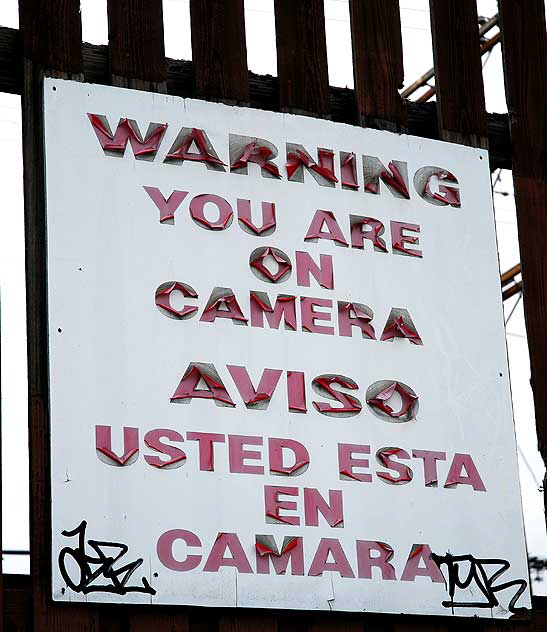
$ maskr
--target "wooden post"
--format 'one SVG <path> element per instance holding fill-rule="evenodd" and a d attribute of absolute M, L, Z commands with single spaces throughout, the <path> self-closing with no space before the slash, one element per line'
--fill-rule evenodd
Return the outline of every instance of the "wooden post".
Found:
<path fill-rule="evenodd" d="M 1 396 L 0 398 L 0 541 L 2 544 L 0 554 L 0 632 L 3 632 L 4 626 L 4 597 L 3 574 L 3 549 L 2 526 L 2 471 L 2 432 Z M 0 325 L 2 321 L 1 314 L 1 295 L 0 298 Z M 0 373 L 0 393 L 2 392 L 1 387 L 1 370 Z M 1 356 L 1 333 L 0 335 L 0 358 Z"/>
<path fill-rule="evenodd" d="M 280 107 L 281 111 L 326 116 L 330 114 L 330 100 L 323 0 L 275 0 L 275 18 Z"/>
<path fill-rule="evenodd" d="M 398 0 L 369 0 L 365 2 L 358 0 L 350 0 L 350 11 L 355 91 L 358 112 L 361 125 L 398 132 L 407 131 L 407 115 L 406 106 L 398 91 L 403 86 L 404 74 L 400 17 Z"/>
<path fill-rule="evenodd" d="M 528 0 L 524 3 L 507 0 L 500 0 L 500 10 L 505 87 L 510 121 L 513 152 L 513 175 L 522 268 L 523 300 L 530 358 L 531 380 L 534 400 L 539 451 L 547 464 L 547 338 L 544 324 L 547 320 L 547 255 L 544 238 L 547 233 L 547 124 L 545 110 L 547 103 L 547 44 L 544 0 Z M 544 491 L 547 484 L 547 476 L 544 480 Z M 547 493 L 544 500 L 547 508 Z"/>
<path fill-rule="evenodd" d="M 476 0 L 430 0 L 431 24 L 434 58 L 440 136 L 442 140 L 483 148 L 487 148 L 487 135 L 486 118 L 478 26 Z"/>
<path fill-rule="evenodd" d="M 192 51 L 196 97 L 245 104 L 249 102 L 249 88 L 245 34 L 244 7 L 244 0 L 190 0 Z"/>
<path fill-rule="evenodd" d="M 110 65 L 112 85 L 166 93 L 166 74 L 162 4 L 161 0 L 107 0 Z"/>
<path fill-rule="evenodd" d="M 30 496 L 30 554 L 33 595 L 33 629 L 37 632 L 58 632 L 70 630 L 85 632 L 94 630 L 95 618 L 91 609 L 80 606 L 59 607 L 51 602 L 51 515 L 49 395 L 48 390 L 48 356 L 44 164 L 43 141 L 43 76 L 47 74 L 61 77 L 81 79 L 81 26 L 78 0 L 21 0 L 19 6 L 23 59 L 22 118 L 23 136 L 26 268 L 29 430 Z"/>

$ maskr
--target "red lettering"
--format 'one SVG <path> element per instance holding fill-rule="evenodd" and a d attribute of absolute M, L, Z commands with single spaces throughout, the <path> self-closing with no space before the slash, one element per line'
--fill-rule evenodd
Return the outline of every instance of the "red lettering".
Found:
<path fill-rule="evenodd" d="M 372 482 L 372 474 L 355 472 L 353 468 L 369 468 L 369 459 L 357 458 L 352 455 L 356 454 L 370 454 L 370 446 L 366 445 L 350 444 L 338 444 L 338 456 L 340 479 L 345 480 L 354 480 L 364 482 Z"/>
<path fill-rule="evenodd" d="M 391 231 L 392 247 L 394 254 L 400 254 L 422 258 L 422 250 L 410 249 L 405 244 L 410 244 L 419 245 L 419 236 L 410 236 L 406 234 L 409 231 L 420 233 L 420 226 L 416 224 L 412 224 L 394 221 L 391 221 Z"/>
<path fill-rule="evenodd" d="M 208 170 L 224 171 L 225 164 L 220 159 L 204 130 L 195 128 L 187 128 L 183 127 L 180 131 L 171 148 L 165 158 L 164 162 L 173 162 L 176 164 L 180 164 L 187 160 L 204 163 Z M 189 151 L 193 147 L 197 148 L 196 152 Z"/>
<path fill-rule="evenodd" d="M 307 470 L 310 460 L 309 454 L 305 446 L 297 441 L 292 439 L 268 438 L 269 456 L 269 469 L 271 474 L 292 475 L 299 475 L 303 473 Z M 290 466 L 285 464 L 283 456 L 283 450 L 291 450 L 294 463 Z"/>
<path fill-rule="evenodd" d="M 195 223 L 207 229 L 214 231 L 224 230 L 231 225 L 233 217 L 233 211 L 229 202 L 220 196 L 212 194 L 201 194 L 194 197 L 191 201 L 189 206 L 190 214 Z M 218 218 L 214 221 L 207 219 L 205 212 L 205 206 L 208 204 L 213 204 L 218 212 Z"/>
<path fill-rule="evenodd" d="M 290 412 L 303 413 L 307 412 L 306 400 L 305 379 L 304 373 L 297 371 L 292 371 L 288 370 L 287 373 L 288 408 Z"/>
<path fill-rule="evenodd" d="M 296 314 L 296 296 L 280 294 L 277 298 L 273 309 L 267 294 L 263 292 L 250 291 L 250 300 L 251 326 L 256 327 L 264 327 L 263 316 L 265 316 L 269 326 L 278 330 L 282 317 L 284 322 L 284 329 L 296 331 L 297 327 Z"/>
<path fill-rule="evenodd" d="M 200 322 L 213 322 L 218 318 L 227 319 L 231 319 L 234 324 L 247 325 L 247 320 L 243 314 L 238 302 L 231 288 L 215 287 L 211 293 L 205 308 L 200 318 Z"/>
<path fill-rule="evenodd" d="M 308 252 L 296 251 L 297 285 L 304 287 L 310 287 L 310 274 L 313 276 L 320 286 L 326 289 L 334 289 L 334 278 L 332 256 L 321 254 L 319 267 L 314 261 L 312 257 Z"/>
<path fill-rule="evenodd" d="M 303 494 L 304 498 L 305 522 L 306 526 L 319 526 L 319 512 L 323 516 L 331 527 L 343 527 L 343 499 L 341 490 L 329 490 L 329 501 L 327 502 L 318 490 L 313 488 L 304 488 Z"/>
<path fill-rule="evenodd" d="M 145 455 L 144 458 L 147 463 L 154 467 L 163 468 L 167 469 L 183 465 L 186 459 L 186 455 L 183 450 L 169 444 L 160 441 L 164 438 L 172 441 L 183 442 L 183 438 L 179 433 L 174 430 L 168 429 L 155 429 L 145 433 L 144 442 L 148 447 L 169 457 L 166 461 L 157 456 L 153 456 Z"/>
<path fill-rule="evenodd" d="M 148 160 L 153 160 L 168 126 L 167 124 L 149 123 L 147 134 L 144 140 L 135 119 L 120 118 L 115 134 L 112 132 L 106 116 L 87 113 L 88 117 L 102 148 L 106 154 L 110 154 L 123 156 L 129 140 L 135 159 Z"/>
<path fill-rule="evenodd" d="M 252 383 L 245 367 L 233 365 L 226 365 L 247 408 L 252 408 L 265 410 L 268 406 L 282 374 L 282 370 L 270 369 L 266 368 L 263 372 L 256 391 Z"/>
<path fill-rule="evenodd" d="M 431 558 L 431 550 L 428 544 L 414 544 L 412 548 L 401 577 L 401 581 L 414 581 L 417 576 L 429 577 L 432 582 L 437 583 L 445 583 L 444 578 L 438 567 Z M 424 566 L 419 566 L 421 561 Z"/>
<path fill-rule="evenodd" d="M 160 212 L 159 223 L 174 224 L 174 219 L 175 213 L 188 194 L 188 192 L 175 190 L 166 199 L 157 187 L 144 186 L 144 188 Z"/>
<path fill-rule="evenodd" d="M 444 487 L 449 489 L 458 485 L 471 485 L 475 491 L 486 491 L 486 488 L 480 476 L 472 458 L 470 454 L 462 454 L 456 453 L 453 458 Z M 462 474 L 465 470 L 466 475 Z"/>
<path fill-rule="evenodd" d="M 216 369 L 213 364 L 192 362 L 188 367 L 174 393 L 171 398 L 171 403 L 189 403 L 193 398 L 206 399 L 212 399 L 217 405 L 235 407 L 235 405 L 228 393 Z M 198 389 L 198 385 L 204 387 Z"/>
<path fill-rule="evenodd" d="M 291 564 L 291 575 L 301 576 L 304 574 L 303 542 L 301 537 L 285 536 L 283 541 L 283 545 L 280 552 L 273 536 L 256 535 L 256 568 L 258 574 L 269 574 L 271 562 L 277 575 L 285 574 L 289 563 Z"/>
<path fill-rule="evenodd" d="M 173 546 L 176 540 L 180 540 L 184 542 L 187 547 L 201 547 L 201 542 L 197 535 L 189 531 L 178 529 L 173 529 L 162 534 L 159 538 L 157 544 L 157 554 L 160 561 L 166 568 L 176 571 L 188 571 L 197 568 L 202 559 L 200 555 L 186 555 L 185 560 L 176 560 L 173 554 Z"/>
<path fill-rule="evenodd" d="M 311 298 L 307 297 L 301 297 L 301 308 L 302 330 L 312 333 L 317 333 L 329 335 L 334 335 L 334 328 L 332 327 L 321 325 L 317 325 L 315 321 L 331 321 L 331 315 L 324 312 L 319 312 L 314 309 L 316 307 L 332 307 L 332 301 L 328 299 Z"/>
<path fill-rule="evenodd" d="M 235 567 L 239 573 L 253 573 L 252 569 L 236 533 L 219 533 L 212 547 L 203 569 L 204 572 L 217 572 L 222 567 Z M 231 557 L 224 557 L 226 551 L 230 551 Z"/>
<path fill-rule="evenodd" d="M 249 436 L 229 435 L 228 439 L 229 449 L 229 462 L 230 472 L 237 473 L 263 474 L 264 470 L 263 466 L 244 464 L 245 459 L 259 460 L 263 457 L 260 452 L 252 450 L 244 450 L 243 445 L 263 445 L 263 438 L 255 436 Z"/>
<path fill-rule="evenodd" d="M 322 575 L 324 571 L 335 571 L 339 573 L 341 577 L 347 577 L 354 578 L 353 571 L 339 541 L 336 539 L 322 538 L 317 549 L 314 557 L 309 569 L 308 576 L 318 576 Z M 334 561 L 331 562 L 327 561 L 331 554 Z"/>
<path fill-rule="evenodd" d="M 356 382 L 346 376 L 329 374 L 316 377 L 312 382 L 312 387 L 316 393 L 334 401 L 340 402 L 341 406 L 333 406 L 329 404 L 321 402 L 313 402 L 314 407 L 322 414 L 330 416 L 342 416 L 346 417 L 358 414 L 362 408 L 361 402 L 354 396 L 335 390 L 332 385 L 337 385 L 350 390 L 356 390 L 359 388 Z"/>
<path fill-rule="evenodd" d="M 381 573 L 382 580 L 395 580 L 396 576 L 394 567 L 390 562 L 394 554 L 393 548 L 384 542 L 376 541 L 367 541 L 357 540 L 356 545 L 357 550 L 358 572 L 358 577 L 364 579 L 372 579 L 372 568 L 375 567 L 379 569 Z M 375 555 L 371 555 L 374 551 Z"/>
<path fill-rule="evenodd" d="M 108 426 L 97 425 L 95 428 L 96 444 L 96 453 L 100 460 L 110 465 L 117 466 L 124 466 L 132 464 L 138 458 L 139 445 L 139 432 L 138 428 L 126 427 L 123 428 L 124 445 L 122 455 L 120 456 L 113 452 L 111 436 L 112 428 Z"/>
<path fill-rule="evenodd" d="M 303 240 L 316 243 L 318 239 L 333 240 L 337 245 L 347 247 L 348 244 L 339 225 L 333 212 L 319 209 L 315 213 L 307 233 Z M 327 231 L 323 231 L 323 226 L 326 226 Z"/>
<path fill-rule="evenodd" d="M 279 499 L 279 495 L 299 496 L 299 489 L 294 487 L 266 486 L 264 488 L 265 509 L 266 521 L 269 523 L 280 523 L 294 525 L 300 525 L 300 518 L 296 516 L 280 515 L 279 510 L 294 511 L 297 507 L 297 503 L 293 501 L 283 501 Z"/>
<path fill-rule="evenodd" d="M 438 483 L 437 464 L 437 460 L 446 460 L 446 452 L 439 452 L 424 450 L 413 450 L 412 455 L 415 458 L 423 459 L 424 469 L 424 478 L 425 486 L 432 486 L 436 487 Z"/>
<path fill-rule="evenodd" d="M 370 217 L 364 217 L 356 215 L 350 215 L 351 244 L 353 248 L 364 249 L 364 240 L 370 240 L 375 251 L 387 253 L 388 251 L 385 241 L 381 237 L 385 230 L 384 225 L 381 221 Z"/>
<path fill-rule="evenodd" d="M 262 214 L 262 223 L 260 227 L 253 223 L 251 215 L 251 204 L 250 200 L 244 199 L 237 199 L 237 204 L 238 220 L 241 227 L 248 233 L 258 236 L 266 236 L 271 234 L 275 231 L 276 225 L 275 204 L 270 202 L 261 202 Z"/>
<path fill-rule="evenodd" d="M 214 443 L 225 443 L 225 436 L 221 434 L 194 432 L 187 432 L 187 440 L 193 440 L 198 441 L 199 447 L 199 466 L 201 471 L 214 471 Z"/>
<path fill-rule="evenodd" d="M 396 457 L 406 459 L 410 458 L 409 454 L 404 450 L 400 448 L 394 448 L 388 447 L 377 450 L 376 457 L 379 464 L 382 465 L 390 470 L 398 473 L 397 478 L 386 472 L 377 472 L 377 477 L 388 483 L 395 484 L 407 484 L 412 480 L 413 476 L 412 470 L 408 466 L 393 460 Z"/>

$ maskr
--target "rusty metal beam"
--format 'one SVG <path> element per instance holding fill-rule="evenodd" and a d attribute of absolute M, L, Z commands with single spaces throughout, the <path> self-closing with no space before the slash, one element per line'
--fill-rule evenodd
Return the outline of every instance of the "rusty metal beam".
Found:
<path fill-rule="evenodd" d="M 497 43 L 501 41 L 501 33 L 497 33 L 491 38 L 482 43 L 480 47 L 480 52 L 481 56 L 492 50 Z M 423 103 L 429 101 L 430 98 L 436 94 L 436 86 L 432 86 L 429 90 L 424 93 L 418 98 L 416 100 L 417 103 Z"/>
<path fill-rule="evenodd" d="M 408 87 L 401 92 L 401 95 L 404 99 L 409 97 L 420 88 L 427 84 L 430 79 L 434 77 L 435 73 L 434 68 L 431 68 Z M 479 37 L 481 38 L 495 26 L 499 24 L 499 15 L 497 14 L 485 22 L 479 29 Z"/>

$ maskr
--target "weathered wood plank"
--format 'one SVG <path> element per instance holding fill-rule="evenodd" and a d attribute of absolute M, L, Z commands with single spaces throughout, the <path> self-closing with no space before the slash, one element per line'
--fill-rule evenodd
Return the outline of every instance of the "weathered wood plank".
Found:
<path fill-rule="evenodd" d="M 130 613 L 129 622 L 129 628 L 128 632 L 189 632 L 188 616 L 183 611 L 178 614 L 172 612 L 166 613 L 164 609 L 157 606 L 152 606 L 146 610 L 142 607 Z"/>
<path fill-rule="evenodd" d="M 75 74 L 81 72 L 82 65 L 81 52 L 82 35 L 79 2 L 72 0 L 19 0 L 19 19 L 22 38 L 22 46 L 25 58 L 40 64 L 43 68 L 52 69 Z"/>
<path fill-rule="evenodd" d="M 239 103 L 249 102 L 249 93 L 244 14 L 244 0 L 190 0 L 192 52 L 196 97 L 214 100 L 221 100 Z"/>
<path fill-rule="evenodd" d="M 81 77 L 82 64 L 81 47 L 81 26 L 78 0 L 21 0 L 19 7 L 22 45 L 22 108 L 26 274 L 28 384 L 30 467 L 30 525 L 31 575 L 33 594 L 33 628 L 36 632 L 73 630 L 77 632 L 93 632 L 96 623 L 93 611 L 81 606 L 59 607 L 51 602 L 51 497 L 49 440 L 50 442 L 47 325 L 47 296 L 44 165 L 43 144 L 43 102 L 42 85 L 45 72 L 67 77 Z"/>
<path fill-rule="evenodd" d="M 485 105 L 480 54 L 476 0 L 430 0 L 431 22 L 440 135 L 443 140 L 479 147 L 485 147 L 487 134 Z"/>
<path fill-rule="evenodd" d="M 340 616 L 332 615 L 326 617 L 318 617 L 308 625 L 308 632 L 364 632 L 365 629 L 363 620 L 353 620 L 345 615 Z"/>
<path fill-rule="evenodd" d="M 228 612 L 219 618 L 218 632 L 278 632 L 277 619 L 275 616 L 264 614 L 257 614 L 245 612 Z"/>
<path fill-rule="evenodd" d="M 544 0 L 529 0 L 525 3 L 508 0 L 499 0 L 505 84 L 513 148 L 513 175 L 522 268 L 523 300 L 530 358 L 531 380 L 534 399 L 539 451 L 547 464 L 547 338 L 543 327 L 547 317 L 547 253 L 542 236 L 547 233 L 547 119 L 545 113 L 547 102 L 547 43 Z M 547 477 L 543 487 L 547 491 Z"/>
<path fill-rule="evenodd" d="M 277 60 L 279 83 L 279 102 L 281 111 L 285 111 L 323 116 L 330 114 L 329 85 L 323 0 L 275 0 L 275 13 Z"/>
<path fill-rule="evenodd" d="M 110 67 L 113 85 L 166 92 L 166 75 L 162 0 L 109 0 L 107 5 L 110 60 Z"/>
<path fill-rule="evenodd" d="M 32 629 L 32 593 L 30 583 L 30 577 L 22 575 L 4 575 L 4 596 L 3 621 L 5 630 L 11 632 L 30 632 Z"/>
<path fill-rule="evenodd" d="M 5 27 L 0 27 L 0 91 L 13 94 L 21 94 L 22 81 L 21 74 L 21 62 L 20 33 L 17 29 L 13 29 Z"/>
<path fill-rule="evenodd" d="M 398 91 L 403 86 L 404 76 L 399 0 L 349 0 L 353 55 L 354 79 L 357 106 L 362 125 L 400 132 L 407 128 L 407 117 L 406 106 Z"/>

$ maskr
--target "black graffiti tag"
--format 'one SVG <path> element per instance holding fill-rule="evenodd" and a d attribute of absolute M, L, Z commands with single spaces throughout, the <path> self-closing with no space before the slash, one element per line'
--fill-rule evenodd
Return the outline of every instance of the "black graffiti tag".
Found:
<path fill-rule="evenodd" d="M 464 555 L 454 556 L 449 553 L 443 556 L 432 553 L 431 557 L 442 572 L 442 565 L 446 566 L 447 575 L 445 580 L 450 599 L 442 602 L 443 606 L 452 610 L 456 607 L 471 608 L 490 608 L 500 605 L 495 593 L 514 587 L 517 588 L 509 602 L 508 609 L 512 614 L 526 609 L 514 607 L 527 586 L 527 580 L 519 579 L 496 584 L 497 580 L 510 568 L 510 563 L 506 560 L 494 558 L 476 558 L 471 555 Z M 485 601 L 455 601 L 456 589 L 465 590 L 473 584 L 484 594 Z M 461 563 L 469 563 L 469 570 L 467 574 L 461 567 Z M 495 567 L 488 572 L 485 567 Z"/>
<path fill-rule="evenodd" d="M 130 578 L 143 561 L 142 557 L 116 569 L 115 565 L 128 551 L 128 546 L 122 543 L 92 540 L 88 540 L 87 543 L 94 553 L 86 554 L 85 536 L 87 523 L 84 519 L 73 531 L 62 530 L 62 535 L 68 537 L 78 536 L 78 544 L 75 548 L 65 547 L 60 551 L 58 559 L 60 572 L 68 587 L 75 591 L 85 594 L 96 592 L 105 592 L 123 595 L 132 592 L 136 592 L 155 595 L 156 591 L 151 587 L 146 578 L 142 576 L 142 586 L 127 586 Z M 67 569 L 67 562 L 70 557 L 76 564 L 78 571 L 69 563 L 70 573 Z M 76 582 L 71 575 L 75 571 L 80 573 Z M 107 583 L 100 582 L 107 579 Z"/>

